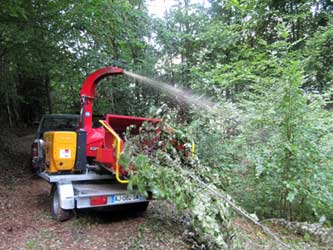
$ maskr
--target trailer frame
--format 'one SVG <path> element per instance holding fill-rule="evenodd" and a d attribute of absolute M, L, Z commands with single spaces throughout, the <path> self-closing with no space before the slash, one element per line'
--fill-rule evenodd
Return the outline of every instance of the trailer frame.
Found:
<path fill-rule="evenodd" d="M 38 173 L 39 177 L 40 177 L 47 182 L 52 185 L 51 192 L 51 213 L 53 218 L 59 221 L 64 221 L 68 219 L 73 215 L 72 211 L 76 209 L 103 207 L 108 207 L 120 205 L 137 204 L 142 203 L 142 211 L 147 208 L 149 201 L 143 196 L 138 194 L 134 191 L 130 193 L 127 189 L 127 184 L 118 183 L 112 173 L 108 174 L 99 174 L 91 170 L 87 169 L 85 173 L 77 174 L 50 174 L 45 171 Z M 104 183 L 106 179 L 108 182 Z"/>

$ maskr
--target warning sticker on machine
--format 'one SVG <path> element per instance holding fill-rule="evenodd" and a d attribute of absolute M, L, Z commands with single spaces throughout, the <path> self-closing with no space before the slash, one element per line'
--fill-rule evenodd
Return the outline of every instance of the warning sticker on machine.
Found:
<path fill-rule="evenodd" d="M 71 150 L 69 149 L 60 149 L 60 158 L 71 158 Z"/>

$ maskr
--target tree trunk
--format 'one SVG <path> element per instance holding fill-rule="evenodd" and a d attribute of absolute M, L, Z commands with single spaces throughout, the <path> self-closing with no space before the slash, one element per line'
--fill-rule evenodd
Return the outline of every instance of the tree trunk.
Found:
<path fill-rule="evenodd" d="M 6 107 L 8 119 L 9 125 L 11 129 L 13 126 L 12 115 L 11 113 L 9 100 L 8 91 L 6 94 Z"/>
<path fill-rule="evenodd" d="M 50 83 L 50 79 L 48 75 L 47 75 L 44 81 L 45 85 L 45 87 L 47 95 L 47 100 L 49 113 L 52 114 L 53 112 L 52 101 L 51 96 Z"/>

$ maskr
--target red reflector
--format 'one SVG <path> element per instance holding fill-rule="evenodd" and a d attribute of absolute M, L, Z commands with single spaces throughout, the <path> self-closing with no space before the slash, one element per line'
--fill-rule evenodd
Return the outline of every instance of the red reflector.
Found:
<path fill-rule="evenodd" d="M 37 143 L 33 143 L 32 146 L 32 155 L 33 157 L 37 157 L 38 155 Z"/>
<path fill-rule="evenodd" d="M 103 205 L 107 204 L 107 196 L 94 196 L 96 197 L 91 197 L 90 200 L 90 205 L 95 206 L 99 205 Z"/>

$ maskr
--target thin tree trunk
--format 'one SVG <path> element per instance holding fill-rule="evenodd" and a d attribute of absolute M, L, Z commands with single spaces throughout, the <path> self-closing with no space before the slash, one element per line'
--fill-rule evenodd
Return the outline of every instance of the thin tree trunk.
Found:
<path fill-rule="evenodd" d="M 52 114 L 53 112 L 52 101 L 51 97 L 50 82 L 49 76 L 47 75 L 44 82 L 45 83 L 45 87 L 47 95 L 47 100 L 49 113 Z"/>
<path fill-rule="evenodd" d="M 14 127 L 13 126 L 12 115 L 11 113 L 9 100 L 8 91 L 6 94 L 6 105 L 8 120 L 10 128 Z"/>

